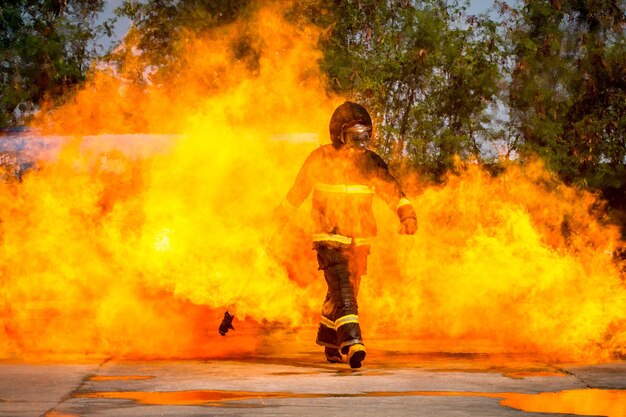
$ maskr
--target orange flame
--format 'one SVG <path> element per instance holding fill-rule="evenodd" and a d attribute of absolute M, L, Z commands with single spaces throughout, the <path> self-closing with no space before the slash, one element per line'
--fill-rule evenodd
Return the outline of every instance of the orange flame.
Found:
<path fill-rule="evenodd" d="M 239 22 L 186 44 L 173 78 L 156 80 L 141 89 L 125 81 L 139 67 L 140 56 L 131 54 L 121 75 L 102 70 L 63 108 L 43 114 L 37 124 L 44 132 L 68 135 L 132 132 L 177 134 L 158 144 L 150 155 L 130 155 L 81 138 L 70 140 L 56 159 L 41 162 L 18 183 L 0 183 L 1 288 L 0 303 L 0 356 L 52 353 L 84 353 L 124 356 L 215 356 L 252 351 L 259 340 L 254 331 L 262 321 L 277 322 L 291 328 L 314 326 L 325 290 L 307 234 L 309 222 L 306 206 L 300 209 L 287 227 L 270 241 L 274 229 L 272 210 L 286 193 L 303 159 L 316 145 L 310 137 L 327 138 L 328 118 L 341 99 L 327 97 L 317 66 L 316 31 L 307 27 L 295 28 L 281 19 L 280 12 L 271 7 L 261 9 L 246 22 Z M 467 166 L 441 186 L 411 191 L 422 227 L 415 237 L 398 236 L 396 216 L 386 207 L 376 207 L 380 236 L 370 256 L 369 276 L 363 278 L 359 302 L 366 340 L 409 339 L 414 350 L 426 339 L 443 340 L 448 350 L 461 341 L 484 340 L 491 348 L 511 352 L 530 352 L 563 360 L 606 358 L 626 346 L 626 288 L 611 254 L 620 243 L 617 229 L 600 221 L 593 213 L 597 201 L 591 194 L 565 187 L 537 163 L 522 168 L 513 165 L 495 179 L 476 166 Z M 251 34 L 261 53 L 257 67 L 234 59 L 229 46 L 244 31 Z M 236 332 L 225 342 L 216 332 L 224 308 L 236 309 Z M 148 141 L 155 136 L 138 136 L 136 142 Z"/>
<path fill-rule="evenodd" d="M 624 347 L 626 288 L 613 254 L 620 244 L 618 227 L 601 223 L 593 213 L 598 202 L 592 194 L 565 186 L 554 178 L 540 162 L 523 166 L 513 165 L 495 179 L 476 166 L 468 166 L 457 176 L 450 176 L 444 186 L 427 188 L 415 201 L 422 227 L 417 238 L 408 240 L 389 234 L 384 245 L 397 248 L 398 256 L 390 255 L 372 271 L 374 276 L 388 276 L 381 266 L 396 265 L 392 280 L 373 280 L 362 288 L 382 305 L 375 309 L 380 316 L 371 316 L 372 325 L 384 328 L 395 327 L 408 338 L 431 338 L 488 340 L 492 348 L 507 352 L 539 352 L 554 359 L 605 359 Z M 383 292 L 389 296 L 379 298 L 372 295 Z"/>

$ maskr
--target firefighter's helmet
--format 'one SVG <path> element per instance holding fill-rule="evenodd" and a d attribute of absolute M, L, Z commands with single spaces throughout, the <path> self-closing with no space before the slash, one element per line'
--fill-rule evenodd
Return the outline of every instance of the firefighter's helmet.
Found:
<path fill-rule="evenodd" d="M 330 136 L 332 142 L 335 147 L 340 148 L 346 144 L 346 139 L 345 132 L 348 130 L 354 130 L 360 134 L 356 136 L 360 148 L 364 143 L 369 141 L 369 137 L 372 129 L 372 120 L 366 109 L 362 106 L 354 102 L 346 101 L 335 109 L 329 124 Z M 363 140 L 362 132 L 367 132 L 367 141 Z"/>

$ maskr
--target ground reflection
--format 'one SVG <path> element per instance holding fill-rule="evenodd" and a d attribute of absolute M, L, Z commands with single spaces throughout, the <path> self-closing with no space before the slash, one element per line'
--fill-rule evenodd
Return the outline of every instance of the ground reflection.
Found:
<path fill-rule="evenodd" d="M 138 380 L 142 380 L 153 379 L 155 376 L 132 375 L 96 375 L 98 376 L 93 376 L 88 379 L 94 381 L 119 381 Z"/>
<path fill-rule="evenodd" d="M 395 392 L 391 391 L 349 394 L 271 392 L 259 392 L 204 390 L 157 392 L 143 392 L 139 391 L 123 392 L 98 392 L 78 394 L 76 396 L 82 398 L 103 398 L 132 400 L 142 404 L 157 405 L 184 405 L 223 406 L 225 402 L 249 400 L 257 399 L 262 401 L 266 399 L 293 398 L 367 397 L 421 396 L 482 397 L 501 399 L 500 405 L 528 412 L 568 414 L 615 417 L 626 417 L 626 390 L 579 389 L 556 392 L 544 392 L 535 394 L 515 393 L 466 392 L 444 391 L 417 391 Z M 257 403 L 249 406 L 258 407 Z"/>

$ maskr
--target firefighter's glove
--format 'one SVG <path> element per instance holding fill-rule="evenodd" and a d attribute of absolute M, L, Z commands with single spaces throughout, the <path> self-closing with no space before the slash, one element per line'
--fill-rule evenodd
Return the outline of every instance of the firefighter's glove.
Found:
<path fill-rule="evenodd" d="M 417 219 L 415 218 L 405 218 L 401 223 L 400 234 L 412 235 L 416 233 L 418 225 L 417 223 Z"/>
<path fill-rule="evenodd" d="M 400 234 L 414 235 L 417 230 L 418 225 L 417 221 L 417 217 L 414 209 L 411 203 L 407 199 L 403 199 L 397 209 L 398 216 L 401 223 Z"/>
<path fill-rule="evenodd" d="M 235 330 L 233 325 L 232 324 L 234 317 L 232 314 L 231 316 L 227 310 L 224 314 L 224 317 L 219 327 L 218 331 L 221 336 L 225 336 L 228 331 L 232 329 L 233 330 Z"/>

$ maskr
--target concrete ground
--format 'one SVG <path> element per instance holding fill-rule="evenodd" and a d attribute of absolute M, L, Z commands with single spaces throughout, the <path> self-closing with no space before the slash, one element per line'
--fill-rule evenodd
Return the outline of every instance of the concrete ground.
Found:
<path fill-rule="evenodd" d="M 0 416 L 44 416 L 48 417 L 105 416 L 356 416 L 530 416 L 586 415 L 626 416 L 626 361 L 591 365 L 557 364 L 535 361 L 531 358 L 500 353 L 483 353 L 427 349 L 420 352 L 395 351 L 373 343 L 363 368 L 352 371 L 346 364 L 327 364 L 316 346 L 302 346 L 288 355 L 261 349 L 253 356 L 215 360 L 176 360 L 128 361 L 111 358 L 83 358 L 51 363 L 26 363 L 18 358 L 0 361 Z"/>

